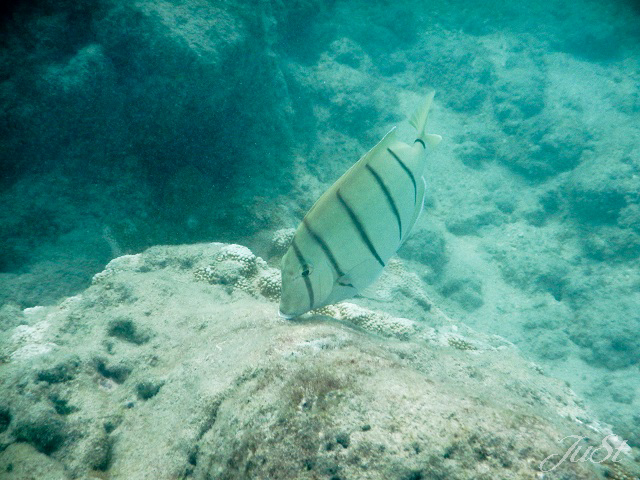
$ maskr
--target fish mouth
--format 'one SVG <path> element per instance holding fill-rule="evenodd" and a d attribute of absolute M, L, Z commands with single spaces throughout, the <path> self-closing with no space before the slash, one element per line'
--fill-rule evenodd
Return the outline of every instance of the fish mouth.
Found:
<path fill-rule="evenodd" d="M 288 320 L 293 318 L 297 315 L 291 315 L 283 313 L 279 308 L 278 313 L 280 317 Z"/>

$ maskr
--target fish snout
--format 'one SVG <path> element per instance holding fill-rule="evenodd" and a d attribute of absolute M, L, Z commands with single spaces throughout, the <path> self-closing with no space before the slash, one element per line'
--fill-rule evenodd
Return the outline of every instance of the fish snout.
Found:
<path fill-rule="evenodd" d="M 299 316 L 309 311 L 309 305 L 305 301 L 303 304 L 303 299 L 299 296 L 294 294 L 292 295 L 283 295 L 280 302 L 279 309 L 279 313 L 280 317 L 287 319 L 291 319 Z"/>
<path fill-rule="evenodd" d="M 280 317 L 285 319 L 288 320 L 294 318 L 294 316 L 292 315 L 286 314 L 284 313 L 279 309 L 278 313 Z"/>

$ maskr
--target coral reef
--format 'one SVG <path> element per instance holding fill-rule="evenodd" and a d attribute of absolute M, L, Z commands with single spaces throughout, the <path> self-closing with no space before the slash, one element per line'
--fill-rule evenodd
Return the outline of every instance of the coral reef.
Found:
<path fill-rule="evenodd" d="M 458 336 L 450 336 L 447 341 L 448 341 L 449 345 L 459 350 L 478 350 L 473 344 Z"/>
<path fill-rule="evenodd" d="M 237 245 L 232 245 L 220 251 L 216 256 L 213 263 L 195 270 L 194 275 L 197 279 L 209 282 L 209 283 L 236 286 L 241 286 L 248 289 L 247 279 L 254 276 L 257 272 L 256 257 L 248 248 Z"/>
<path fill-rule="evenodd" d="M 286 252 L 290 245 L 292 239 L 295 233 L 295 228 L 284 228 L 276 231 L 273 236 L 271 242 L 271 253 L 276 256 L 283 256 Z"/>
<path fill-rule="evenodd" d="M 394 337 L 401 339 L 408 339 L 420 330 L 420 326 L 414 321 L 404 318 L 394 317 L 388 314 L 383 313 L 370 310 L 348 302 L 343 302 L 338 304 L 326 306 L 311 312 L 329 316 L 339 320 L 346 321 L 355 325 L 367 331 L 380 335 Z"/>
<path fill-rule="evenodd" d="M 254 255 L 247 247 L 233 244 L 223 247 L 215 256 L 213 263 L 194 269 L 194 275 L 196 279 L 217 285 L 223 285 L 242 290 L 254 296 L 259 294 L 273 301 L 278 301 L 280 296 L 281 280 L 279 270 L 269 267 L 263 259 Z"/>

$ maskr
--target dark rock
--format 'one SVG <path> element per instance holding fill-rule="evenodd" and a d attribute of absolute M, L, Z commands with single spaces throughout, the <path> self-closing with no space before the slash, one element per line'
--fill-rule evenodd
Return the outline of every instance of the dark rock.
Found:
<path fill-rule="evenodd" d="M 23 441 L 32 445 L 39 451 L 48 455 L 59 449 L 63 444 L 67 436 L 67 431 L 65 422 L 53 411 L 42 407 L 38 407 L 33 410 L 25 417 L 16 419 L 16 423 L 13 434 L 18 441 Z"/>
<path fill-rule="evenodd" d="M 458 303 L 465 311 L 473 311 L 481 307 L 484 303 L 482 293 L 482 284 L 479 279 L 467 278 L 457 278 L 446 281 L 440 290 L 443 295 L 452 299 Z"/>
<path fill-rule="evenodd" d="M 444 237 L 440 231 L 432 228 L 428 228 L 414 231 L 408 238 L 399 250 L 398 253 L 401 257 L 412 260 L 431 266 L 436 273 L 441 272 L 448 260 L 448 256 L 446 248 L 446 242 Z"/>
<path fill-rule="evenodd" d="M 50 383 L 61 383 L 73 379 L 80 365 L 80 358 L 76 355 L 70 355 L 63 359 L 51 367 L 42 369 L 36 372 L 36 380 Z"/>
<path fill-rule="evenodd" d="M 503 218 L 498 211 L 485 211 L 462 217 L 449 219 L 446 223 L 447 229 L 452 233 L 456 235 L 478 235 L 483 227 L 501 225 Z"/>
<path fill-rule="evenodd" d="M 137 328 L 132 319 L 125 317 L 120 317 L 113 320 L 109 324 L 107 334 L 110 336 L 132 343 L 136 345 L 141 345 L 145 343 L 150 339 L 150 335 L 141 331 Z"/>
<path fill-rule="evenodd" d="M 6 431 L 8 428 L 11 422 L 12 418 L 11 413 L 9 408 L 5 406 L 0 406 L 0 434 Z"/>
<path fill-rule="evenodd" d="M 348 433 L 344 432 L 340 433 L 336 436 L 336 442 L 342 446 L 344 448 L 348 448 L 350 443 L 350 437 Z"/>
<path fill-rule="evenodd" d="M 99 358 L 95 360 L 95 365 L 97 372 L 104 377 L 112 380 L 119 384 L 123 383 L 128 377 L 132 370 L 131 366 L 124 364 L 115 364 L 109 363 L 105 360 Z"/>
<path fill-rule="evenodd" d="M 154 380 L 144 380 L 146 381 L 139 382 L 136 386 L 137 397 L 143 400 L 147 400 L 155 396 L 160 390 L 164 384 L 164 381 Z"/>

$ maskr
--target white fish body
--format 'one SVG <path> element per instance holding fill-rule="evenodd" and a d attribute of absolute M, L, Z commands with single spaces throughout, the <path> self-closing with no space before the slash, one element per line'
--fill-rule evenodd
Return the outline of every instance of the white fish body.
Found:
<path fill-rule="evenodd" d="M 441 140 L 440 136 L 426 133 L 425 128 L 434 92 L 427 97 L 425 104 L 415 112 L 410 121 L 419 134 L 412 147 L 396 139 L 395 127 L 372 149 L 355 164 L 320 197 L 304 218 L 294 235 L 291 245 L 282 260 L 282 293 L 280 305 L 280 315 L 286 318 L 296 317 L 314 309 L 350 298 L 369 285 L 379 276 L 389 259 L 403 243 L 422 211 L 426 186 L 424 178 L 427 146 L 434 148 Z"/>

